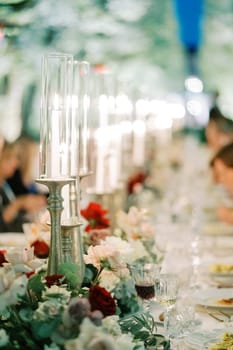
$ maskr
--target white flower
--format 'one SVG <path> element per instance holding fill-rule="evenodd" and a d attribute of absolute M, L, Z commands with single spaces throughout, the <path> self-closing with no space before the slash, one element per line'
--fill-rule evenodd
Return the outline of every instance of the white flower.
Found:
<path fill-rule="evenodd" d="M 32 247 L 27 247 L 23 248 L 19 247 L 10 247 L 5 254 L 6 259 L 14 268 L 16 272 L 30 272 L 42 266 L 44 262 L 39 259 L 34 258 L 34 248 Z"/>
<path fill-rule="evenodd" d="M 101 244 L 96 246 L 91 246 L 88 248 L 87 255 L 84 255 L 84 260 L 86 264 L 92 264 L 99 269 L 102 261 L 107 260 L 110 264 L 112 268 L 119 268 L 119 265 L 127 261 L 127 256 L 132 253 L 132 249 L 130 243 L 126 241 L 121 239 L 120 237 L 115 237 L 111 236 L 106 238 L 104 241 L 101 241 Z"/>
<path fill-rule="evenodd" d="M 27 285 L 28 281 L 27 277 L 24 275 L 17 277 L 12 267 L 8 265 L 5 266 L 0 268 L 0 311 L 4 311 L 7 306 L 16 304 L 18 301 L 20 296 L 24 295 L 26 292 Z"/>
<path fill-rule="evenodd" d="M 103 350 L 101 349 L 110 350 L 132 350 L 133 346 L 133 339 L 131 335 L 127 334 L 122 334 L 119 326 L 117 323 L 117 316 L 111 316 L 104 319 L 102 327 L 96 327 L 87 319 L 84 320 L 81 326 L 81 331 L 79 337 L 75 339 L 67 341 L 65 345 L 65 350 Z M 145 349 L 142 343 L 138 342 L 137 344 L 141 345 L 140 350 Z"/>
<path fill-rule="evenodd" d="M 40 320 L 46 320 L 50 317 L 53 317 L 59 314 L 63 311 L 64 308 L 60 301 L 55 299 L 51 299 L 43 302 L 40 302 L 38 307 L 35 311 L 33 317 L 33 319 Z"/>
<path fill-rule="evenodd" d="M 46 345 L 45 343 L 44 348 L 44 350 L 60 350 L 60 348 L 57 344 L 53 343 L 49 344 L 51 345 Z"/>
<path fill-rule="evenodd" d="M 72 340 L 68 340 L 65 344 L 65 349 L 68 350 L 103 350 L 101 349 L 110 350 L 117 350 L 119 349 L 115 343 L 115 338 L 110 335 L 106 334 L 102 328 L 103 327 L 96 327 L 90 320 L 86 318 L 83 322 L 81 326 L 80 333 L 78 338 Z"/>
<path fill-rule="evenodd" d="M 87 255 L 84 255 L 84 260 L 86 264 L 91 264 L 95 266 L 95 267 L 99 269 L 101 265 L 101 261 L 106 260 L 107 260 L 112 257 L 113 258 L 116 253 L 114 247 L 109 246 L 101 244 L 96 246 L 91 246 L 88 248 Z"/>
<path fill-rule="evenodd" d="M 0 270 L 0 292 L 1 294 L 10 287 L 10 286 L 15 279 L 16 275 L 14 269 L 13 271 L 12 267 L 7 265 L 8 266 L 1 267 Z"/>
<path fill-rule="evenodd" d="M 71 291 L 69 291 L 65 288 L 67 287 L 61 287 L 56 285 L 52 285 L 50 288 L 46 288 L 46 290 L 42 292 L 42 299 L 45 300 L 51 300 L 49 299 L 55 298 L 61 302 L 62 304 L 66 304 L 69 302 L 71 295 Z"/>
<path fill-rule="evenodd" d="M 131 243 L 132 250 L 132 254 L 128 256 L 128 261 L 126 261 L 130 264 L 136 261 L 137 260 L 144 258 L 149 257 L 149 254 L 142 242 L 139 240 L 132 240 Z"/>
<path fill-rule="evenodd" d="M 113 290 L 118 283 L 120 282 L 120 278 L 112 271 L 108 270 L 104 270 L 101 272 L 100 279 L 100 283 L 101 287 L 102 287 L 109 291 Z"/>
<path fill-rule="evenodd" d="M 119 227 L 120 228 L 121 228 L 126 235 L 128 239 L 132 239 L 136 240 L 141 238 L 148 239 L 148 238 L 153 239 L 155 234 L 153 226 L 148 222 L 147 213 L 148 212 L 144 209 L 139 209 L 135 207 L 131 207 L 127 215 L 124 211 L 119 211 L 117 214 L 117 223 Z"/>
<path fill-rule="evenodd" d="M 0 329 L 0 348 L 5 346 L 7 345 L 9 341 L 9 337 L 4 329 Z"/>
<path fill-rule="evenodd" d="M 145 218 L 146 210 L 142 208 L 140 209 L 135 207 L 131 207 L 129 210 L 128 215 L 128 220 L 131 225 L 134 226 L 140 225 L 140 224 Z"/>
<path fill-rule="evenodd" d="M 111 334 L 115 336 L 122 335 L 120 326 L 118 322 L 119 320 L 119 316 L 115 315 L 111 316 L 109 316 L 104 318 L 102 321 L 103 328 L 107 331 L 107 333 Z"/>

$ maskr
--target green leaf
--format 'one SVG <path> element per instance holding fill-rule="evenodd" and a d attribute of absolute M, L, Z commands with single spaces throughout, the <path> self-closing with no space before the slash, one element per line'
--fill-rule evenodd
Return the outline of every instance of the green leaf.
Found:
<path fill-rule="evenodd" d="M 60 317 L 59 317 L 52 319 L 48 319 L 48 321 L 37 321 L 32 323 L 32 330 L 35 337 L 41 339 L 45 339 L 50 337 L 52 332 L 56 329 L 60 322 Z"/>
<path fill-rule="evenodd" d="M 31 308 L 27 307 L 29 308 L 24 308 L 19 310 L 19 316 L 22 321 L 26 322 L 30 322 L 32 320 L 34 311 Z"/>
<path fill-rule="evenodd" d="M 149 332 L 147 331 L 141 331 L 137 332 L 134 334 L 136 340 L 137 339 L 141 340 L 143 341 L 149 337 Z"/>
<path fill-rule="evenodd" d="M 34 297 L 35 295 L 39 301 L 40 298 L 41 299 L 42 292 L 46 289 L 44 283 L 42 281 L 42 274 L 38 273 L 29 278 L 28 283 L 28 289 L 30 293 L 32 292 Z"/>
<path fill-rule="evenodd" d="M 58 269 L 58 273 L 64 275 L 66 278 L 67 283 L 70 288 L 73 289 L 80 285 L 81 283 L 80 279 L 81 274 L 80 267 L 78 264 L 72 263 L 64 263 L 60 265 Z"/>
<path fill-rule="evenodd" d="M 95 279 L 98 274 L 98 269 L 91 264 L 86 264 L 85 267 L 85 273 L 83 282 L 83 286 L 89 287 L 91 284 L 94 279 L 95 281 Z"/>

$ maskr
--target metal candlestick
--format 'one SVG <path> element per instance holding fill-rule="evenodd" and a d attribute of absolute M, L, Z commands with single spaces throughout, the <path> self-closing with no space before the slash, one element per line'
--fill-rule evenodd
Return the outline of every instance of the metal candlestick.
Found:
<path fill-rule="evenodd" d="M 51 230 L 50 247 L 48 260 L 47 275 L 58 274 L 59 265 L 63 262 L 62 250 L 61 233 L 61 215 L 63 208 L 63 204 L 62 206 L 63 199 L 61 195 L 61 191 L 64 185 L 70 184 L 75 180 L 71 179 L 39 179 L 35 181 L 47 186 L 49 190 L 48 209 L 50 213 L 51 223 Z"/>
<path fill-rule="evenodd" d="M 66 252 L 66 255 L 71 254 L 73 262 L 79 266 L 79 279 L 81 284 L 84 277 L 85 269 L 85 265 L 83 259 L 83 254 L 82 231 L 82 222 L 80 216 L 80 209 L 81 187 L 81 180 L 85 177 L 91 175 L 91 172 L 77 176 L 69 186 L 70 202 L 70 213 L 71 217 L 77 219 L 77 225 L 69 228 L 69 229 L 62 225 L 62 230 L 63 234 L 68 235 L 67 239 L 71 240 L 72 244 L 71 251 L 70 253 Z M 65 241 L 63 244 L 66 245 Z M 65 252 L 62 253 L 65 254 Z"/>
<path fill-rule="evenodd" d="M 76 287 L 77 289 L 81 287 L 84 276 L 83 252 L 81 239 L 75 239 L 75 237 L 80 237 L 79 232 L 79 227 L 83 224 L 77 220 L 79 218 L 71 218 L 69 224 L 68 221 L 65 225 L 61 225 L 62 248 L 63 262 L 68 263 L 74 264 L 76 267 L 75 272 L 76 270 Z"/>

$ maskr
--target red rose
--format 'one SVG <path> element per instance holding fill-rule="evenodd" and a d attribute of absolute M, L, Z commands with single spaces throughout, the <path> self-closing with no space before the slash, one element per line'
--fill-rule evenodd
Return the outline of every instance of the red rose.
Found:
<path fill-rule="evenodd" d="M 108 228 L 109 226 L 109 219 L 105 217 L 104 217 L 108 212 L 108 210 L 104 210 L 101 206 L 100 204 L 94 202 L 90 202 L 87 208 L 81 210 L 81 214 L 89 223 L 89 224 L 85 229 L 87 232 L 95 228 L 95 229 L 99 229 Z"/>
<path fill-rule="evenodd" d="M 49 248 L 48 244 L 43 241 L 37 240 L 31 244 L 31 247 L 34 247 L 34 255 L 39 258 L 47 258 L 49 254 Z"/>
<path fill-rule="evenodd" d="M 35 271 L 31 271 L 31 272 L 26 273 L 27 278 L 29 278 L 35 274 Z"/>
<path fill-rule="evenodd" d="M 0 266 L 3 266 L 4 263 L 9 262 L 5 259 L 5 255 L 6 251 L 4 250 L 0 250 Z"/>
<path fill-rule="evenodd" d="M 104 316 L 108 316 L 116 314 L 116 305 L 115 301 L 109 292 L 105 289 L 97 285 L 90 287 L 89 292 L 89 301 L 91 305 L 91 311 L 93 311 L 97 310 L 101 311 Z"/>
<path fill-rule="evenodd" d="M 127 187 L 128 189 L 128 193 L 130 194 L 134 192 L 134 188 L 136 184 L 143 184 L 145 181 L 147 177 L 147 174 L 146 174 L 142 172 L 139 172 L 133 176 L 129 179 Z"/>
<path fill-rule="evenodd" d="M 64 275 L 60 274 L 55 274 L 53 275 L 49 275 L 45 277 L 47 287 L 49 287 L 49 288 L 53 285 L 58 285 L 58 286 L 63 284 L 65 277 Z"/>

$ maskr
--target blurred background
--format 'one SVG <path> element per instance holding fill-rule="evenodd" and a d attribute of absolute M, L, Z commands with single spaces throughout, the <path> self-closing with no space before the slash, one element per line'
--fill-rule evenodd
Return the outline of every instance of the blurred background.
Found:
<path fill-rule="evenodd" d="M 106 67 L 116 74 L 117 78 L 128 94 L 133 91 L 143 98 L 155 99 L 170 96 L 183 96 L 191 89 L 187 84 L 187 78 L 191 76 L 198 77 L 202 83 L 198 91 L 208 97 L 212 97 L 214 92 L 218 91 L 220 95 L 219 102 L 226 117 L 233 118 L 233 100 L 231 96 L 233 88 L 233 71 L 232 67 L 233 47 L 233 0 L 103 0 L 0 0 L 0 122 L 2 131 L 10 141 L 15 140 L 22 132 L 35 138 L 39 138 L 41 58 L 43 54 L 56 51 L 74 54 L 76 59 L 89 61 L 93 66 Z"/>

